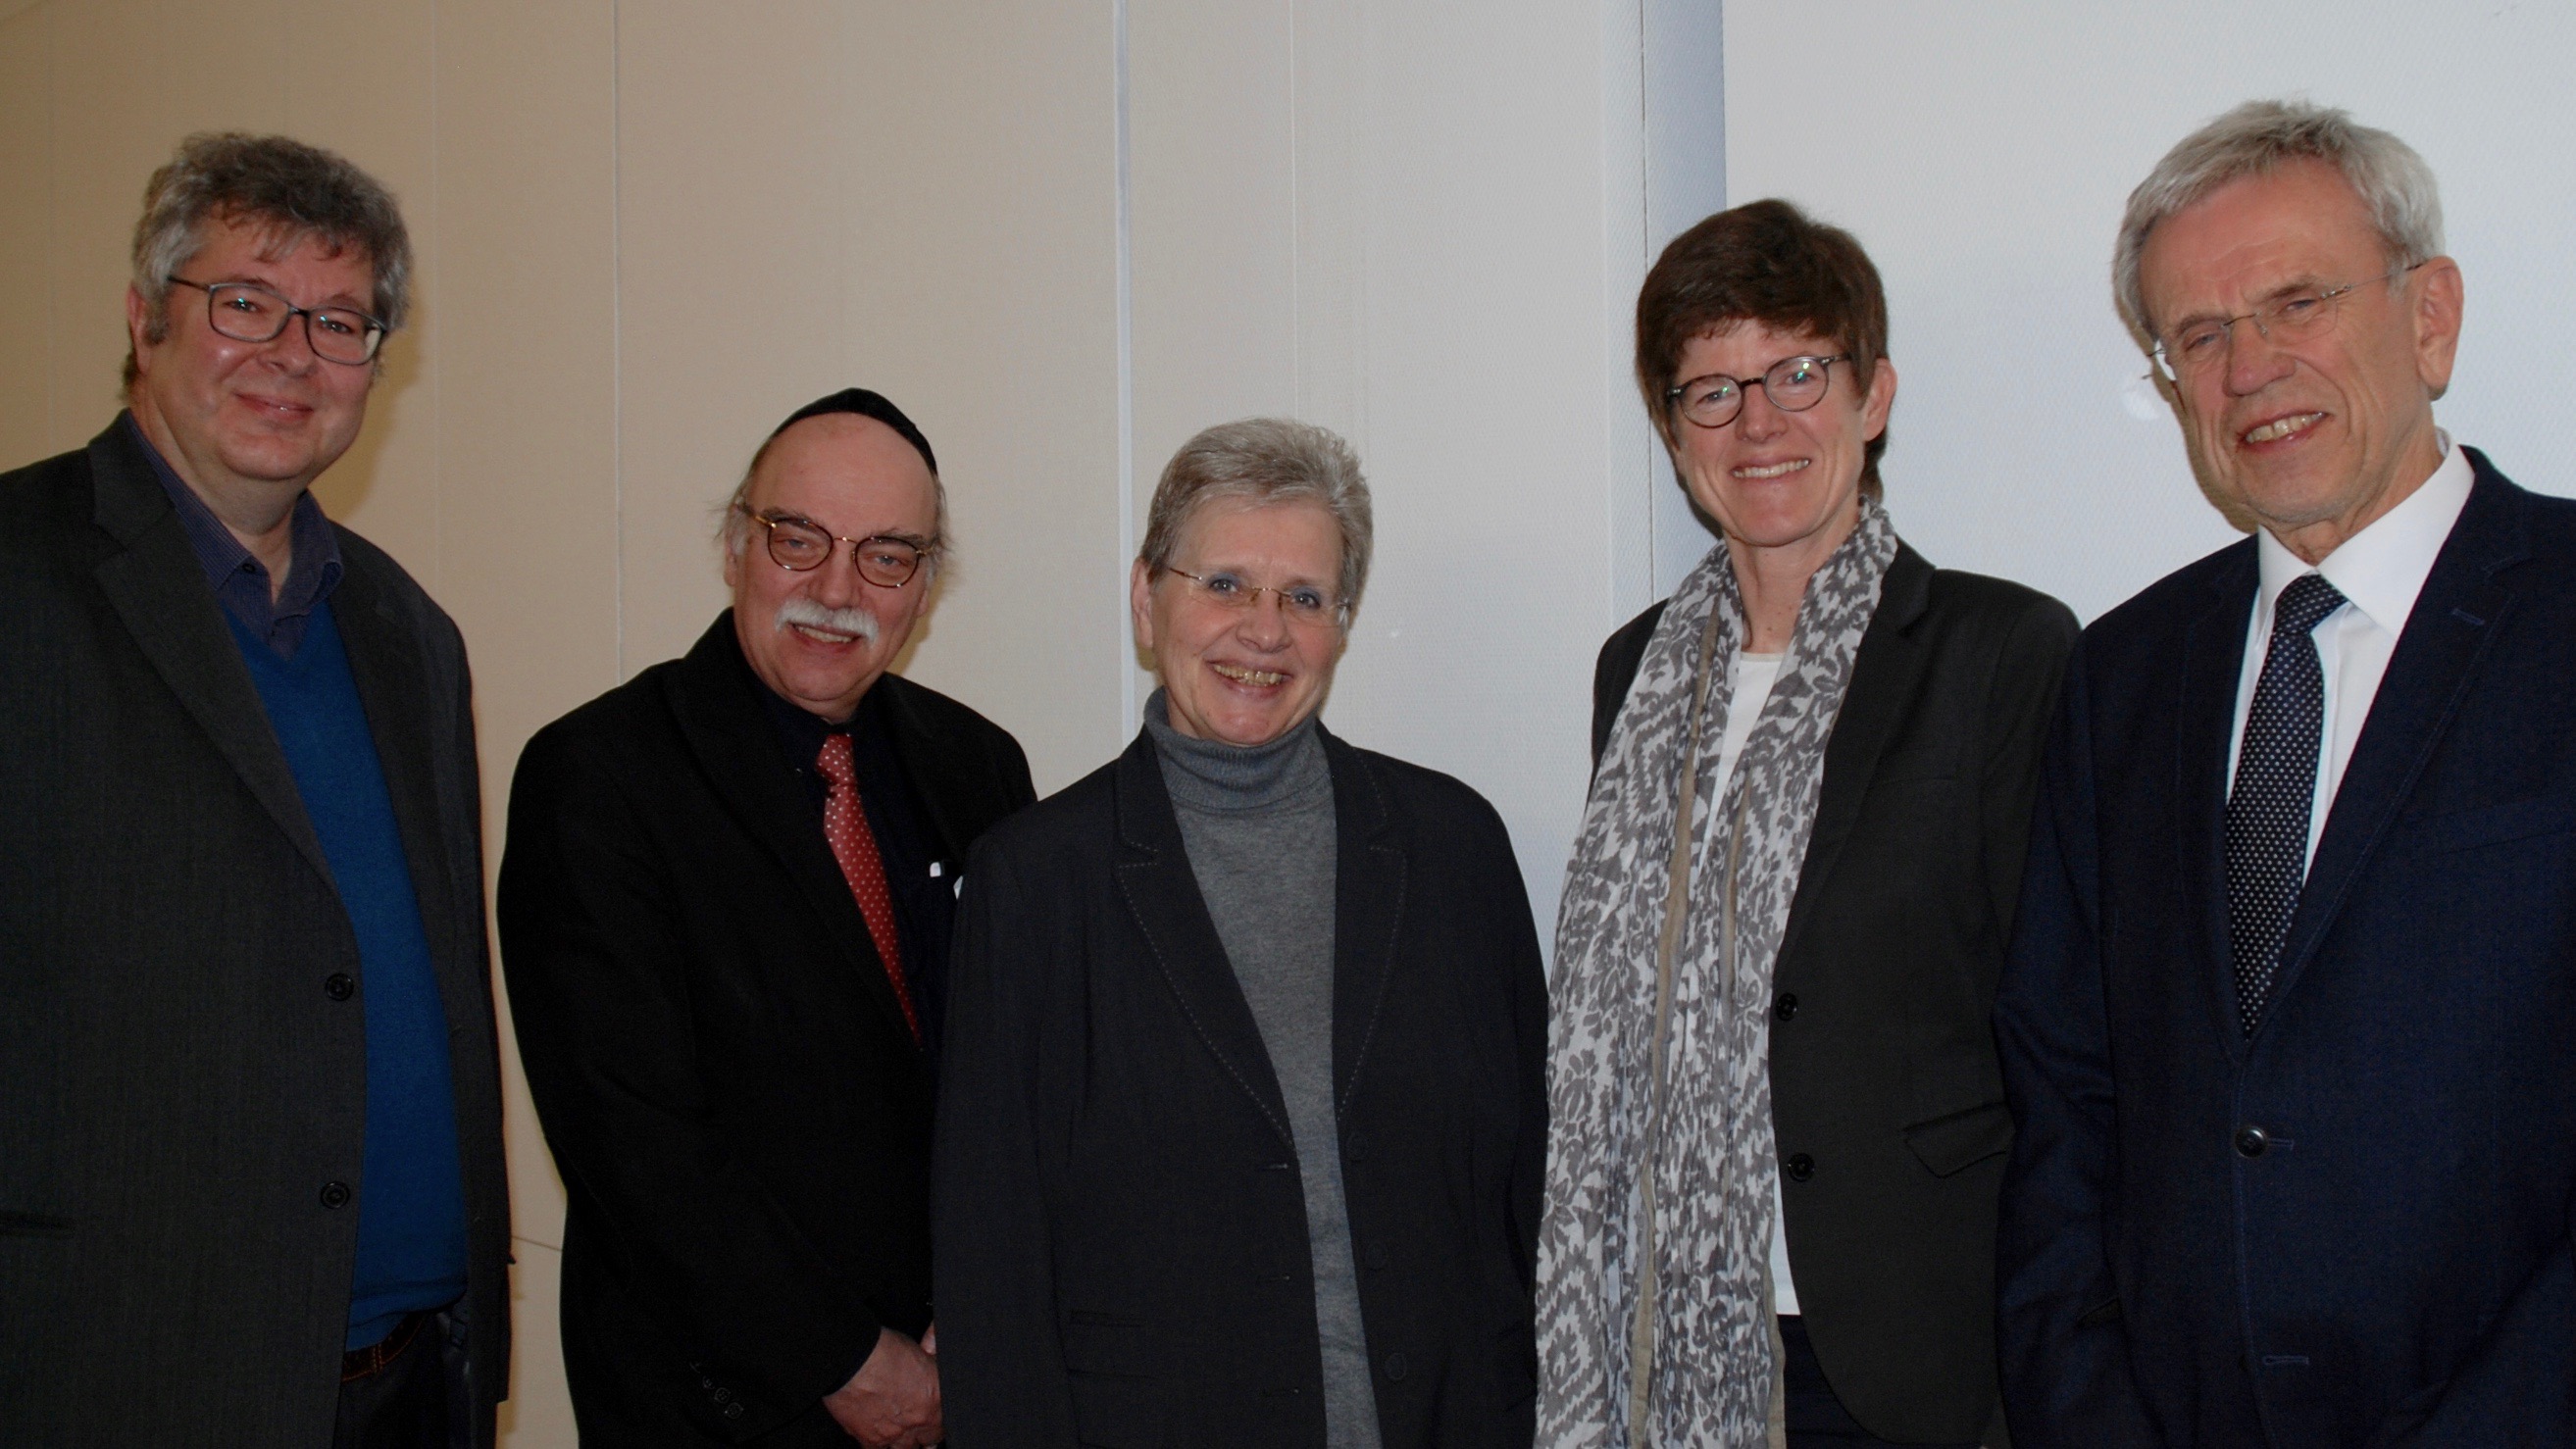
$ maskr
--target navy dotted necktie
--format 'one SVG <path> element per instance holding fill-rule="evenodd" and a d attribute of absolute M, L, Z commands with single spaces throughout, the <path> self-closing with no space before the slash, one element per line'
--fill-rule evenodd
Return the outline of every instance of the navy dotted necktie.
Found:
<path fill-rule="evenodd" d="M 2289 584 L 2277 601 L 2269 649 L 2255 689 L 2224 819 L 2232 965 L 2241 1024 L 2248 1036 L 2258 1027 L 2272 991 L 2279 958 L 2303 885 L 2317 776 L 2323 712 L 2323 672 L 2312 630 L 2346 600 L 2323 576 L 2310 572 Z"/>

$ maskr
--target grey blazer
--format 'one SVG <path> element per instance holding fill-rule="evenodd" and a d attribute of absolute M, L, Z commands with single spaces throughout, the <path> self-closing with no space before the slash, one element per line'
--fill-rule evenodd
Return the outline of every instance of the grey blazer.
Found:
<path fill-rule="evenodd" d="M 0 476 L 0 1442 L 11 1444 L 326 1444 L 331 1437 L 358 1226 L 365 1102 L 364 994 L 325 989 L 334 974 L 359 975 L 356 941 L 260 699 L 147 456 L 114 424 L 86 447 Z M 459 631 L 390 557 L 342 528 L 343 578 L 331 603 L 378 746 L 449 1019 L 471 1262 L 465 1303 L 474 1444 L 489 1445 L 507 1366 L 507 1219 L 497 1063 L 484 922 L 477 770 L 466 666 Z"/>

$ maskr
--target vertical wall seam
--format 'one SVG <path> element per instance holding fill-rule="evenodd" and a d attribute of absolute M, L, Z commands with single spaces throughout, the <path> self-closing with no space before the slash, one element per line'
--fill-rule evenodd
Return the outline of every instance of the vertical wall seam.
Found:
<path fill-rule="evenodd" d="M 622 3 L 610 0 L 611 123 L 610 148 L 611 227 L 609 272 L 612 290 L 611 426 L 612 510 L 615 555 L 612 570 L 612 596 L 614 612 L 614 678 L 621 684 L 627 679 L 625 576 L 627 557 L 623 467 L 622 196 Z"/>
<path fill-rule="evenodd" d="M 1112 738 L 1122 737 L 1140 715 L 1136 663 L 1129 643 L 1124 564 L 1136 551 L 1132 261 L 1132 204 L 1127 0 L 1110 0 L 1113 35 L 1113 127 L 1115 210 L 1115 339 L 1117 387 L 1117 467 L 1119 554 L 1112 567 L 1117 676 L 1120 680 L 1121 713 Z"/>
<path fill-rule="evenodd" d="M 1646 56 L 1650 40 L 1648 9 L 1652 0 L 1638 0 L 1636 30 L 1638 41 L 1638 126 L 1640 279 L 1653 262 L 1655 250 L 1653 226 L 1654 154 L 1654 128 L 1652 123 L 1651 70 Z M 1655 496 L 1659 481 L 1660 448 L 1651 441 L 1646 451 L 1645 466 L 1636 481 L 1643 495 L 1645 561 L 1649 598 L 1658 592 L 1654 575 L 1660 553 Z M 1622 612 L 1617 567 L 1611 572 L 1611 615 L 1615 620 Z M 1654 418 L 1648 417 L 1650 430 L 1656 426 Z M 1623 314 L 1614 310 L 1613 319 Z"/>
<path fill-rule="evenodd" d="M 1302 291 L 1302 144 L 1298 32 L 1299 18 L 1295 0 L 1286 0 L 1288 43 L 1288 155 L 1291 198 L 1289 235 L 1290 251 L 1292 400 L 1297 417 L 1309 417 L 1303 354 L 1304 322 Z"/>
<path fill-rule="evenodd" d="M 429 123 L 431 232 L 442 284 L 445 280 L 447 217 L 444 210 L 440 116 L 440 4 L 433 0 L 429 5 Z M 443 393 L 443 348 L 431 347 L 427 367 L 433 420 L 430 445 L 438 575 L 443 589 L 451 580 L 445 572 L 449 481 L 444 468 L 444 441 L 447 421 Z"/>

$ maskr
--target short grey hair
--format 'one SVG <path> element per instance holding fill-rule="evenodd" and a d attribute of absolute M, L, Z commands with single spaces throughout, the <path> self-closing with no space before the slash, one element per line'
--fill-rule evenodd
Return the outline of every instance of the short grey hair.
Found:
<path fill-rule="evenodd" d="M 1154 577 L 1168 570 L 1185 526 L 1203 505 L 1236 498 L 1262 504 L 1309 502 L 1322 506 L 1337 525 L 1341 546 L 1339 596 L 1346 613 L 1355 612 L 1366 582 L 1373 543 L 1373 515 L 1369 490 L 1355 452 L 1339 435 L 1319 426 L 1286 418 L 1258 417 L 1220 424 L 1203 430 L 1181 446 L 1164 469 L 1149 509 L 1147 529 L 1137 558 Z"/>
<path fill-rule="evenodd" d="M 210 221 L 240 221 L 273 228 L 283 241 L 318 240 L 328 247 L 364 254 L 372 270 L 371 313 L 393 333 L 407 318 L 412 252 L 396 198 L 380 183 L 340 155 L 285 136 L 224 132 L 190 134 L 149 181 L 132 242 L 132 285 L 147 304 L 146 339 L 156 343 L 167 337 L 169 277 L 192 260 L 204 243 L 203 227 Z M 124 376 L 129 389 L 140 374 L 130 350 Z"/>
<path fill-rule="evenodd" d="M 2286 163 L 2310 159 L 2336 167 L 2371 213 L 2392 270 L 2413 266 L 2443 253 L 2443 227 L 2436 180 L 2422 157 L 2393 133 L 2357 124 L 2347 111 L 2299 101 L 2254 100 L 2231 109 L 2175 145 L 2130 195 L 2112 260 L 2115 305 L 2142 351 L 2154 349 L 2153 327 L 2142 298 L 2140 259 L 2153 228 L 2238 178 L 2271 173 Z"/>

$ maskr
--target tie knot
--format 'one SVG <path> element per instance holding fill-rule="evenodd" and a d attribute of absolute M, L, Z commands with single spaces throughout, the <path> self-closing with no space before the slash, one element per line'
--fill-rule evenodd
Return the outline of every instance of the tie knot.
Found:
<path fill-rule="evenodd" d="M 2287 586 L 2276 601 L 2274 636 L 2305 634 L 2347 600 L 2322 574 L 2312 572 L 2301 576 Z"/>
<path fill-rule="evenodd" d="M 841 789 L 850 789 L 855 787 L 855 774 L 851 736 L 837 731 L 826 735 L 815 762 L 816 768 L 833 787 Z"/>

